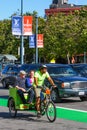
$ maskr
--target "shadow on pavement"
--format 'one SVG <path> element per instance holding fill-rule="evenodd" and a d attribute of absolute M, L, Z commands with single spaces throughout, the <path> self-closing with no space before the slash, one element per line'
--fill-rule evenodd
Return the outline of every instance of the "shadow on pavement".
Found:
<path fill-rule="evenodd" d="M 9 90 L 9 88 L 4 88 L 0 86 L 0 89 L 3 90 Z"/>
<path fill-rule="evenodd" d="M 69 99 L 62 99 L 60 103 L 58 104 L 65 103 L 72 103 L 81 102 L 81 100 L 79 99 L 73 99 L 75 98 L 71 99 L 67 98 Z"/>
<path fill-rule="evenodd" d="M 50 123 L 47 118 L 46 119 L 42 119 L 43 117 L 40 118 L 37 118 L 37 116 L 35 114 L 23 114 L 23 113 L 19 113 L 17 115 L 15 118 L 10 117 L 9 112 L 0 112 L 0 118 L 3 118 L 3 119 L 20 120 L 21 121 L 21 120 L 25 120 L 25 121 L 39 122 L 40 123 L 40 122 L 43 122 L 43 123 Z M 44 116 L 44 117 L 46 117 Z"/>
<path fill-rule="evenodd" d="M 4 96 L 0 96 L 0 98 L 7 99 L 8 99 L 9 96 L 7 95 L 2 95 Z"/>

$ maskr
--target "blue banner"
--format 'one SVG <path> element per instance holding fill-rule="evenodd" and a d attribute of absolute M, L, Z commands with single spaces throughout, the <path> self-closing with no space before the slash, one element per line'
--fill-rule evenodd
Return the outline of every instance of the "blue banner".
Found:
<path fill-rule="evenodd" d="M 22 34 L 21 32 L 22 28 L 21 30 L 22 24 L 22 17 L 20 16 L 13 16 L 12 19 L 12 34 L 15 35 L 21 35 Z"/>
<path fill-rule="evenodd" d="M 29 48 L 35 48 L 35 45 L 36 39 L 35 35 L 30 35 L 29 38 Z"/>

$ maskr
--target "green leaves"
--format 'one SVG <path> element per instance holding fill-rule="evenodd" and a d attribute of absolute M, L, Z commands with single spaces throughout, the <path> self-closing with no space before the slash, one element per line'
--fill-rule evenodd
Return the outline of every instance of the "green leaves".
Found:
<path fill-rule="evenodd" d="M 45 49 L 48 50 L 47 52 L 50 51 L 49 57 L 51 57 L 51 51 L 53 55 L 54 53 L 54 58 L 58 58 L 60 56 L 67 58 L 66 57 L 69 52 L 70 57 L 71 56 L 77 54 L 82 53 L 84 52 L 84 48 L 87 48 L 86 46 L 87 40 L 87 11 L 85 10 L 81 10 L 81 12 L 80 10 L 78 14 L 77 11 L 73 16 L 72 14 L 65 16 L 67 15 L 59 14 L 54 16 L 48 17 L 47 22 L 46 24 L 44 34 L 45 32 Z M 46 52 L 44 53 L 46 54 Z"/>
<path fill-rule="evenodd" d="M 79 11 L 75 11 L 75 13 L 74 15 L 70 14 L 71 15 L 65 15 L 61 13 L 56 15 L 50 16 L 45 19 L 41 17 L 38 18 L 38 33 L 42 33 L 44 36 L 44 48 L 40 49 L 39 50 L 39 57 L 44 59 L 47 63 L 48 62 L 52 59 L 57 59 L 58 57 L 67 58 L 67 54 L 69 54 L 69 56 L 82 53 L 87 50 L 87 10 L 83 9 Z M 11 20 L 2 20 L 4 21 L 0 21 L 0 53 L 2 54 L 4 53 L 13 54 L 18 57 L 18 48 L 20 45 L 21 41 L 14 36 L 12 36 L 11 29 Z M 29 45 L 29 41 L 28 38 L 24 40 L 25 54 L 25 62 L 31 62 L 35 60 L 33 58 L 35 54 L 35 49 L 30 49 L 28 43 Z M 26 12 L 28 13 L 24 14 L 25 15 L 32 15 L 33 17 L 33 33 L 35 33 L 36 25 L 36 21 L 35 17 L 37 13 L 35 10 L 33 13 Z"/>

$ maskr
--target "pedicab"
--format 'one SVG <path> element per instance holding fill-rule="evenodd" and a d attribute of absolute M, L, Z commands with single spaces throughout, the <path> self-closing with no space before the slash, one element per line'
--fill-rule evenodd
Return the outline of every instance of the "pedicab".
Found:
<path fill-rule="evenodd" d="M 36 102 L 34 98 L 34 102 L 33 100 L 32 104 L 26 103 L 28 104 L 23 104 L 21 99 L 17 92 L 17 88 L 13 87 L 10 87 L 9 90 L 9 94 L 8 103 L 9 113 L 11 117 L 15 117 L 17 116 L 17 112 L 20 111 L 24 111 L 26 110 L 31 111 L 32 108 L 34 111 L 36 111 L 36 104 L 35 106 Z M 40 111 L 42 116 L 45 115 L 46 115 L 48 119 L 50 122 L 54 122 L 56 119 L 56 109 L 55 105 L 51 99 L 51 92 L 52 86 L 51 89 L 47 88 L 45 90 L 44 99 L 41 99 L 40 106 Z M 26 101 L 29 99 L 29 93 L 28 95 L 29 89 L 28 92 L 26 92 L 24 93 L 24 97 Z M 43 101 L 45 100 L 46 102 Z"/>

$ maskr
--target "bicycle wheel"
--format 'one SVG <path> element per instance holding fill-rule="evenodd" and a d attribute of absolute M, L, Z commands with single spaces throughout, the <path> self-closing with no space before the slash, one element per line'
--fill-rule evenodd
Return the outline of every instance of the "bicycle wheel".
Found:
<path fill-rule="evenodd" d="M 9 102 L 9 113 L 11 117 L 16 117 L 17 111 L 15 108 L 15 104 L 14 99 L 10 99 Z"/>
<path fill-rule="evenodd" d="M 56 108 L 53 102 L 51 101 L 49 102 L 48 102 L 46 110 L 46 114 L 48 119 L 50 122 L 54 122 L 56 119 Z"/>
<path fill-rule="evenodd" d="M 44 101 L 41 101 L 40 108 L 41 115 L 45 115 L 45 107 L 46 109 Z"/>

